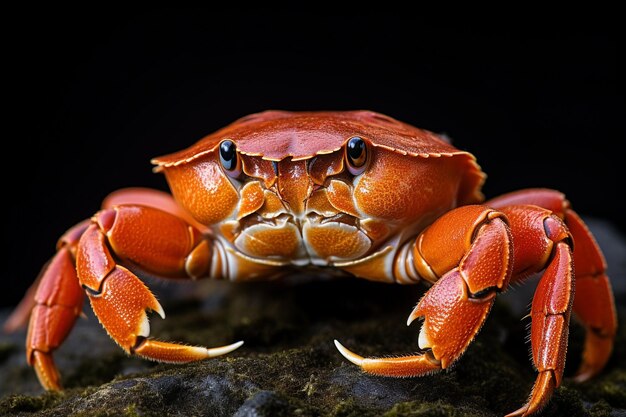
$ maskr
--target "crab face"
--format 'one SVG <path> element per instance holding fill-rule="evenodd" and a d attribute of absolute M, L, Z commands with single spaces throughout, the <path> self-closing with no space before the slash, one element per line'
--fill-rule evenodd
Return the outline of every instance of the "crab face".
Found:
<path fill-rule="evenodd" d="M 371 253 L 385 241 L 414 233 L 454 206 L 481 200 L 479 189 L 483 176 L 471 155 L 457 150 L 435 135 L 372 112 L 315 113 L 266 112 L 242 119 L 202 140 L 190 148 L 154 161 L 165 173 L 175 198 L 198 222 L 212 227 L 217 235 L 227 241 L 243 254 L 253 257 L 290 261 L 297 264 L 314 263 L 319 264 L 360 258 Z"/>

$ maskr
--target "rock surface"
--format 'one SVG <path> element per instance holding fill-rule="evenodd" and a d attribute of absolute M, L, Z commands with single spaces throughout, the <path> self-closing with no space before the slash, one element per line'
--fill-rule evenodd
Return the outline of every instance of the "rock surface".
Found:
<path fill-rule="evenodd" d="M 399 287 L 347 279 L 324 282 L 231 284 L 217 281 L 191 285 L 148 283 L 157 292 L 168 315 L 166 320 L 152 319 L 152 335 L 159 339 L 213 346 L 244 340 L 246 344 L 228 356 L 186 365 L 157 364 L 127 356 L 110 340 L 86 306 L 88 320 L 82 320 L 55 356 L 67 390 L 62 394 L 42 393 L 33 371 L 25 364 L 23 344 L 25 332 L 0 336 L 0 416 L 379 416 L 500 416 L 518 408 L 527 397 L 535 376 L 529 361 L 529 347 L 525 342 L 528 319 L 520 320 L 531 296 L 528 290 L 515 290 L 499 299 L 482 331 L 453 369 L 421 378 L 393 379 L 365 375 L 336 352 L 333 338 L 362 355 L 392 355 L 413 352 L 417 349 L 418 322 L 407 328 L 403 323 L 426 287 L 420 286 Z M 590 382 L 579 385 L 567 379 L 541 416 L 622 416 L 626 414 L 626 326 L 620 326 L 615 352 L 604 373 Z M 620 323 L 626 323 L 626 244 L 608 224 L 589 222 L 607 255 L 619 310 Z M 573 323 L 565 375 L 572 375 L 580 360 L 583 331 Z M 7 318 L 8 310 L 0 313 L 0 324 Z M 532 291 L 533 281 L 526 286 Z"/>

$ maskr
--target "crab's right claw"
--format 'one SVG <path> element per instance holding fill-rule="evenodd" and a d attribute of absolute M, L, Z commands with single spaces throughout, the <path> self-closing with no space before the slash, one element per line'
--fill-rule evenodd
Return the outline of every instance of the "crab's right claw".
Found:
<path fill-rule="evenodd" d="M 114 223 L 109 217 L 117 214 L 112 211 L 103 211 L 97 216 L 98 222 L 91 225 L 81 237 L 76 256 L 76 264 L 81 283 L 87 292 L 93 311 L 111 338 L 129 353 L 160 362 L 182 363 L 215 357 L 232 351 L 243 345 L 241 341 L 225 346 L 210 349 L 205 347 L 158 341 L 149 339 L 150 328 L 146 311 L 153 311 L 165 318 L 163 309 L 152 293 L 141 280 L 125 267 L 118 265 L 110 252 L 105 225 Z M 165 218 L 173 221 L 170 214 L 163 212 L 154 212 L 153 215 L 159 219 Z M 150 211 L 149 207 L 141 209 L 145 211 Z M 187 229 L 181 228 L 184 232 L 188 233 Z"/>

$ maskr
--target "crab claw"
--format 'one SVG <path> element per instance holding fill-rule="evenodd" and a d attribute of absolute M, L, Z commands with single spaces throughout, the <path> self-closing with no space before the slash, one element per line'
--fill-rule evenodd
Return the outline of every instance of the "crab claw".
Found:
<path fill-rule="evenodd" d="M 335 339 L 334 343 L 336 347 L 343 356 L 348 360 L 354 364 L 358 366 L 362 366 L 365 359 L 365 358 L 354 353 L 343 346 L 339 341 Z"/>
<path fill-rule="evenodd" d="M 243 345 L 243 340 L 223 347 L 209 348 L 198 346 L 192 346 L 149 339 L 150 327 L 145 310 L 152 310 L 164 318 L 165 314 L 161 306 L 153 295 L 143 283 L 133 274 L 125 268 L 117 265 L 103 282 L 101 293 L 95 294 L 89 293 L 89 299 L 96 315 L 110 336 L 127 352 L 149 359 L 161 362 L 182 363 L 216 357 L 230 352 Z"/>
<path fill-rule="evenodd" d="M 231 352 L 243 345 L 244 341 L 239 341 L 229 345 L 212 348 L 207 348 L 199 346 L 189 346 L 147 339 L 143 339 L 138 343 L 138 347 L 133 348 L 133 353 L 146 358 L 156 360 L 160 362 L 169 362 L 176 363 L 187 362 L 217 357 Z"/>
<path fill-rule="evenodd" d="M 421 355 L 415 355 L 391 358 L 365 358 L 347 349 L 339 341 L 334 340 L 335 345 L 339 351 L 347 360 L 362 368 L 363 371 L 377 375 L 396 377 L 415 376 L 437 371 L 441 369 L 441 362 L 434 357 L 430 350 Z"/>
<path fill-rule="evenodd" d="M 129 353 L 160 362 L 182 363 L 215 357 L 232 351 L 243 345 L 241 341 L 226 346 L 211 348 L 159 341 L 148 338 L 150 333 L 150 326 L 146 312 L 153 311 L 164 319 L 165 315 L 162 307 L 152 293 L 136 275 L 126 268 L 116 264 L 106 242 L 107 237 L 98 224 L 92 224 L 81 238 L 77 253 L 77 268 L 81 283 L 86 291 L 94 313 L 111 338 Z M 100 219 L 104 225 L 109 223 L 107 215 L 116 214 L 111 212 L 103 212 Z M 165 217 L 159 211 L 158 216 Z"/>

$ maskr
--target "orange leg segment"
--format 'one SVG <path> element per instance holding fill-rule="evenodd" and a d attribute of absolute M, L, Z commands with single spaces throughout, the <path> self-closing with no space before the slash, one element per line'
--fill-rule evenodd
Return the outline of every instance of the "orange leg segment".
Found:
<path fill-rule="evenodd" d="M 31 285 L 18 305 L 13 311 L 5 323 L 3 329 L 6 333 L 11 333 L 25 326 L 28 322 L 32 311 L 36 304 L 35 300 L 38 288 L 49 267 L 52 260 L 45 264 L 37 278 Z M 81 235 L 88 226 L 91 221 L 86 220 L 69 229 L 57 242 L 57 250 L 66 247 L 72 256 L 74 256 L 75 248 Z M 47 282 L 51 282 L 53 274 L 48 274 Z"/>
<path fill-rule="evenodd" d="M 23 318 L 30 318 L 26 344 L 26 354 L 28 364 L 34 367 L 41 385 L 48 390 L 61 390 L 60 378 L 52 357 L 52 353 L 66 338 L 80 313 L 83 302 L 83 291 L 79 284 L 74 265 L 73 255 L 79 238 L 87 226 L 87 221 L 73 227 L 60 239 L 57 253 L 44 268 L 38 279 L 35 295 L 32 300 L 22 301 L 22 304 L 32 302 L 35 306 L 29 311 L 18 309 L 16 314 L 25 314 Z"/>
<path fill-rule="evenodd" d="M 566 213 L 565 220 L 574 238 L 574 261 L 576 268 L 576 296 L 574 300 L 573 310 L 576 316 L 584 325 L 586 329 L 586 336 L 582 362 L 575 378 L 579 383 L 585 381 L 601 372 L 611 355 L 617 330 L 617 315 L 611 285 L 606 272 L 606 263 L 596 242 L 584 223 L 575 212 L 569 209 Z"/>
<path fill-rule="evenodd" d="M 501 211 L 507 215 L 515 244 L 515 255 L 514 280 L 524 279 L 528 274 L 540 271 L 545 268 L 534 295 L 531 311 L 531 339 L 533 363 L 539 373 L 529 399 L 525 405 L 511 413 L 507 417 L 532 415 L 546 405 L 555 389 L 561 384 L 568 341 L 569 323 L 574 297 L 575 284 L 571 234 L 562 220 L 550 210 L 532 205 L 502 206 Z"/>
<path fill-rule="evenodd" d="M 116 190 L 110 194 L 102 201 L 102 209 L 112 208 L 122 205 L 138 205 L 156 208 L 169 213 L 182 219 L 195 228 L 203 232 L 209 229 L 198 222 L 174 200 L 171 194 L 153 189 L 137 187 Z"/>
<path fill-rule="evenodd" d="M 565 221 L 574 241 L 574 249 L 573 256 L 576 272 L 576 294 L 574 300 L 573 310 L 576 316 L 586 328 L 586 337 L 582 363 L 575 378 L 579 383 L 586 380 L 601 372 L 610 357 L 613 347 L 617 326 L 617 320 L 615 304 L 609 279 L 606 273 L 606 263 L 599 246 L 582 220 L 570 207 L 569 203 L 563 194 L 557 191 L 546 189 L 528 189 L 507 194 L 488 201 L 487 205 L 498 209 L 521 204 L 532 204 L 549 209 Z"/>

